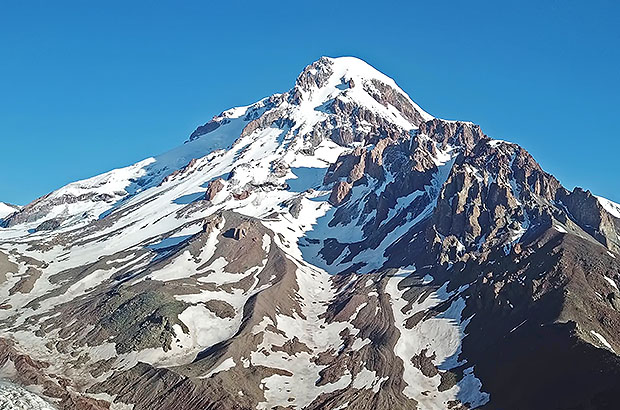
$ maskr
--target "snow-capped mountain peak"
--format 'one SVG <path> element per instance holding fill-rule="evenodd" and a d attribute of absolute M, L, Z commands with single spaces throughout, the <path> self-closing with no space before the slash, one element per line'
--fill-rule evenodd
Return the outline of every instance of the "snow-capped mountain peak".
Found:
<path fill-rule="evenodd" d="M 393 80 L 361 60 L 353 57 L 328 58 L 323 57 L 305 68 L 290 91 L 283 94 L 276 94 L 250 105 L 228 109 L 196 129 L 185 144 L 166 153 L 142 161 L 137 164 L 68 185 L 33 202 L 18 215 L 14 215 L 6 224 L 10 226 L 27 222 L 30 229 L 36 229 L 40 223 L 49 220 L 54 227 L 68 223 L 84 223 L 99 217 L 112 207 L 122 203 L 136 193 L 160 183 L 170 175 L 184 167 L 192 160 L 196 160 L 216 150 L 229 148 L 248 135 L 273 126 L 291 135 L 280 142 L 278 151 L 282 161 L 291 165 L 299 164 L 297 152 L 312 152 L 323 141 L 332 140 L 344 148 L 374 142 L 381 132 L 406 135 L 424 122 L 433 118 L 410 99 Z M 319 162 L 327 159 L 316 158 Z"/>
<path fill-rule="evenodd" d="M 292 101 L 307 109 L 317 110 L 335 100 L 339 100 L 345 103 L 350 102 L 383 115 L 387 119 L 395 122 L 404 129 L 412 129 L 417 127 L 418 122 L 430 120 L 432 116 L 424 111 L 389 77 L 374 68 L 364 61 L 354 57 L 343 57 L 335 58 L 323 57 L 305 68 L 297 78 L 295 87 L 292 91 Z"/>
<path fill-rule="evenodd" d="M 290 91 L 220 113 L 198 129 L 179 147 L 139 163 L 68 185 L 37 200 L 4 219 L 0 235 L 0 374 L 27 386 L 38 385 L 64 409 L 155 408 L 167 410 L 212 408 L 381 409 L 461 409 L 478 407 L 548 409 L 549 401 L 566 396 L 565 409 L 601 399 L 616 400 L 617 386 L 607 384 L 618 375 L 620 299 L 620 221 L 617 206 L 579 188 L 569 192 L 519 145 L 490 139 L 474 123 L 436 119 L 423 111 L 393 81 L 357 58 L 322 58 L 305 68 Z M 552 384 L 562 395 L 541 393 L 540 387 Z M 587 373 L 592 383 L 573 383 Z"/>

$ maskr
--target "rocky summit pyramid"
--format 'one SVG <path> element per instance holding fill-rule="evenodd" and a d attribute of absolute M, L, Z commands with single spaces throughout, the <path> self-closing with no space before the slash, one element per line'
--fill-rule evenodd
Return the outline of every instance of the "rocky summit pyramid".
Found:
<path fill-rule="evenodd" d="M 323 58 L 306 67 L 289 92 L 273 95 L 251 105 L 227 110 L 196 129 L 186 142 L 170 152 L 62 188 L 2 216 L 0 232 L 0 376 L 43 396 L 58 409 L 425 409 L 618 409 L 620 381 L 620 206 L 578 188 L 569 192 L 519 145 L 490 138 L 474 123 L 438 119 L 425 112 L 391 79 L 357 58 Z"/>

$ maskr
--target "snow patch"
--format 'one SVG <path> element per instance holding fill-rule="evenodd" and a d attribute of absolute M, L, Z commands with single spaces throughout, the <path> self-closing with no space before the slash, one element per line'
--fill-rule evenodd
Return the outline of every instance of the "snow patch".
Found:
<path fill-rule="evenodd" d="M 209 378 L 218 373 L 226 371 L 236 366 L 236 364 L 233 358 L 231 357 L 232 358 L 228 358 L 221 363 L 212 370 L 206 375 L 199 378 Z"/>
<path fill-rule="evenodd" d="M 616 353 L 612 346 L 611 345 L 605 338 L 604 336 L 593 330 L 591 330 L 590 333 L 596 337 L 603 346 L 615 353 Z"/>
<path fill-rule="evenodd" d="M 617 285 L 613 279 L 608 277 L 604 275 L 603 276 L 603 277 L 611 286 L 617 290 L 619 290 Z"/>
<path fill-rule="evenodd" d="M 620 204 L 611 201 L 605 198 L 598 196 L 596 196 L 596 197 L 603 208 L 610 214 L 616 218 L 620 218 Z"/>

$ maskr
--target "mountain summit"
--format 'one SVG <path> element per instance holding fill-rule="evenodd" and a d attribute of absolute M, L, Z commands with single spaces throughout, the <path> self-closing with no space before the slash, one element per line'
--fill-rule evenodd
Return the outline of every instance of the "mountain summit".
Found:
<path fill-rule="evenodd" d="M 620 367 L 620 291 L 620 206 L 581 189 L 567 190 L 519 145 L 489 138 L 473 123 L 438 119 L 423 111 L 395 82 L 356 57 L 321 58 L 304 69 L 289 92 L 273 95 L 251 105 L 227 110 L 196 129 L 184 144 L 167 153 L 89 179 L 72 183 L 4 216 L 0 230 L 0 375 L 37 391 L 62 409 L 476 409 L 615 409 Z"/>

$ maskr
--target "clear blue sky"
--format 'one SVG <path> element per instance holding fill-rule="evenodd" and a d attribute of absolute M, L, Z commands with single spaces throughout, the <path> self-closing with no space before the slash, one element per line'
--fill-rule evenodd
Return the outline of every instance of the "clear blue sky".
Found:
<path fill-rule="evenodd" d="M 298 2 L 84 1 L 5 1 L 0 3 L 0 200 L 24 204 L 67 183 L 141 160 L 181 144 L 196 126 L 229 107 L 251 103 L 269 94 L 289 90 L 302 67 L 322 56 L 358 56 L 395 79 L 425 110 L 438 117 L 476 121 L 489 136 L 520 143 L 567 187 L 581 186 L 620 202 L 620 23 L 620 7 L 616 1 L 412 1 L 392 2 L 331 0 Z"/>

